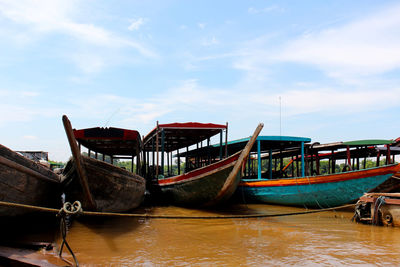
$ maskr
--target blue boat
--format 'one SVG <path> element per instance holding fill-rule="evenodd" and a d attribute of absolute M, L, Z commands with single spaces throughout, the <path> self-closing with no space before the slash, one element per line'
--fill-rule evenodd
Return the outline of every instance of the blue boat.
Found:
<path fill-rule="evenodd" d="M 384 155 L 387 164 L 379 167 L 381 155 L 377 145 L 384 145 L 389 148 L 392 140 L 364 140 L 348 142 L 340 142 L 322 145 L 317 143 L 309 144 L 311 140 L 307 138 L 286 136 L 258 136 L 255 152 L 250 156 L 245 171 L 246 175 L 242 179 L 236 195 L 244 201 L 255 201 L 265 203 L 299 206 L 314 208 L 325 208 L 343 205 L 355 201 L 365 193 L 375 188 L 400 170 L 400 164 L 391 164 L 390 149 L 385 149 L 388 152 Z M 377 157 L 377 166 L 366 168 L 366 155 Z M 237 146 L 248 138 L 233 142 Z M 326 168 L 324 174 L 321 166 Z M 365 158 L 361 163 L 360 158 Z"/>
<path fill-rule="evenodd" d="M 287 136 L 258 136 L 249 156 L 246 164 L 243 168 L 243 175 L 235 196 L 243 202 L 256 202 L 307 207 L 308 208 L 323 208 L 340 206 L 355 201 L 365 193 L 370 191 L 387 180 L 395 173 L 400 171 L 400 165 L 394 163 L 394 153 L 399 153 L 394 149 L 391 155 L 390 147 L 394 140 L 364 140 L 345 142 L 339 142 L 326 144 L 312 143 L 310 138 Z M 186 157 L 217 157 L 221 146 L 201 148 Z M 222 145 L 231 154 L 236 153 L 248 142 L 249 138 L 244 138 L 239 140 L 232 141 Z"/>

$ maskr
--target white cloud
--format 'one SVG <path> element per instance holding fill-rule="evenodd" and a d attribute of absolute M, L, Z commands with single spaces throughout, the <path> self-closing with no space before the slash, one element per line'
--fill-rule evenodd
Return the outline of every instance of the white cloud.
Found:
<path fill-rule="evenodd" d="M 206 23 L 198 23 L 197 25 L 200 29 L 204 30 L 202 29 L 205 29 L 206 25 Z"/>
<path fill-rule="evenodd" d="M 29 98 L 31 97 L 35 97 L 39 95 L 39 93 L 38 92 L 30 91 L 23 91 L 19 93 L 21 94 L 20 95 L 23 97 L 27 97 Z"/>
<path fill-rule="evenodd" d="M 219 43 L 219 42 L 214 35 L 212 38 L 203 40 L 201 44 L 204 46 L 209 46 L 218 45 Z"/>
<path fill-rule="evenodd" d="M 275 58 L 279 61 L 297 62 L 314 65 L 322 69 L 329 75 L 333 77 L 346 78 L 353 76 L 362 76 L 383 73 L 400 67 L 400 15 L 400 5 L 396 5 L 387 8 L 377 13 L 339 27 L 327 29 L 316 32 L 309 33 L 297 39 L 289 41 Z"/>
<path fill-rule="evenodd" d="M 139 30 L 140 27 L 145 23 L 145 19 L 143 18 L 137 18 L 139 19 L 134 19 L 128 28 L 130 31 Z"/>
<path fill-rule="evenodd" d="M 267 13 L 274 11 L 283 11 L 283 9 L 276 5 L 272 5 L 274 6 L 271 6 L 263 8 L 256 8 L 252 7 L 248 8 L 248 13 L 252 14 Z"/>
<path fill-rule="evenodd" d="M 330 113 L 334 112 L 336 115 L 345 114 L 352 114 L 357 112 L 379 110 L 392 107 L 397 106 L 400 100 L 400 88 L 389 88 L 382 90 L 365 89 L 347 90 L 342 90 L 326 88 L 320 88 L 316 89 L 295 89 L 280 93 L 271 94 L 270 99 L 276 99 L 281 95 L 282 103 L 285 106 L 287 111 L 287 115 L 296 115 L 310 113 Z M 260 101 L 265 104 L 277 106 L 277 101 Z M 384 105 L 380 105 L 379 103 L 385 103 Z"/>
<path fill-rule="evenodd" d="M 113 50 L 114 55 L 119 50 L 125 48 L 131 48 L 138 52 L 142 57 L 152 58 L 157 57 L 155 53 L 137 41 L 127 38 L 101 27 L 88 23 L 80 23 L 76 17 L 80 13 L 85 13 L 79 7 L 80 1 L 76 0 L 45 0 L 41 1 L 25 0 L 18 1 L 8 0 L 0 0 L 0 17 L 3 17 L 13 22 L 17 25 L 24 25 L 26 32 L 22 34 L 19 26 L 17 34 L 24 37 L 22 39 L 25 44 L 29 38 L 34 39 L 47 34 L 60 34 L 72 37 L 77 41 L 78 48 L 84 46 L 89 50 L 104 49 L 100 51 L 96 51 L 97 55 L 97 59 L 89 65 L 96 65 L 95 69 L 99 71 L 108 64 L 102 64 L 107 59 L 101 58 L 105 51 Z M 136 25 L 131 27 L 138 27 L 145 21 L 138 20 Z M 75 60 L 80 68 L 82 65 L 80 61 Z M 85 57 L 94 57 L 90 54 Z M 65 55 L 72 52 L 64 52 Z M 8 34 L 12 34 L 7 30 Z"/>

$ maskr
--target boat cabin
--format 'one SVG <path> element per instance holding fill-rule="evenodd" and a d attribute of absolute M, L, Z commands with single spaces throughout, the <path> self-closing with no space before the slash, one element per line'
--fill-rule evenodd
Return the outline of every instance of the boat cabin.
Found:
<path fill-rule="evenodd" d="M 110 163 L 113 164 L 115 159 L 124 159 L 131 160 L 131 169 L 134 173 L 134 159 L 136 156 L 136 166 L 140 166 L 140 153 L 143 146 L 140 134 L 138 131 L 111 127 L 108 128 L 97 127 L 93 128 L 89 128 L 77 130 L 73 130 L 75 138 L 79 145 L 79 150 L 81 150 L 81 146 L 87 147 L 88 156 L 105 161 L 107 155 L 110 159 Z M 136 173 L 140 175 L 140 168 L 137 168 Z"/>
<path fill-rule="evenodd" d="M 226 157 L 226 149 L 222 145 L 224 137 L 226 143 L 228 128 L 228 124 L 224 125 L 220 124 L 194 122 L 161 124 L 157 123 L 156 127 L 145 136 L 143 140 L 144 147 L 143 154 L 144 163 L 143 168 L 144 175 L 148 180 L 164 178 L 182 174 L 198 168 L 202 167 L 211 163 L 211 156 L 210 160 L 204 156 L 199 155 L 193 160 L 189 160 L 188 157 L 182 157 L 180 153 L 184 150 L 187 152 L 191 149 L 198 149 L 210 147 L 211 138 L 215 136 L 219 135 L 219 142 L 218 146 L 219 152 L 218 158 Z M 172 160 L 176 158 L 175 162 Z"/>
<path fill-rule="evenodd" d="M 257 140 L 251 151 L 244 170 L 244 175 L 243 179 L 267 179 L 310 176 L 343 172 L 348 171 L 357 170 L 391 164 L 395 162 L 395 156 L 400 154 L 400 147 L 393 147 L 393 140 L 362 140 L 330 143 L 326 144 L 311 143 L 311 138 L 287 136 L 258 136 Z M 245 138 L 236 140 L 221 145 L 226 146 L 227 154 L 230 155 L 238 151 L 244 147 L 249 138 Z M 189 158 L 189 161 L 197 155 L 205 155 L 207 151 L 211 151 L 211 157 L 217 157 L 217 146 L 210 147 L 180 154 Z"/>

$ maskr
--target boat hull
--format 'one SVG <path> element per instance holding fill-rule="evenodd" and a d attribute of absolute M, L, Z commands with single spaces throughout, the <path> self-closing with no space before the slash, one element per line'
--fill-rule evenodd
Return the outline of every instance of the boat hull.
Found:
<path fill-rule="evenodd" d="M 60 178 L 52 171 L 34 162 L 1 145 L 0 146 L 0 158 L 1 162 L 0 167 L 0 201 L 47 207 L 60 207 L 61 199 L 60 197 L 61 193 L 59 186 L 60 186 Z M 12 207 L 0 206 L 0 216 L 11 216 L 24 215 L 32 212 L 31 210 Z"/>
<path fill-rule="evenodd" d="M 325 208 L 338 206 L 353 202 L 363 195 L 366 192 L 368 192 L 387 180 L 394 174 L 400 165 L 390 165 L 366 170 L 356 171 L 311 177 L 262 180 L 244 180 L 239 186 L 237 193 L 238 197 L 247 201 L 252 201 L 275 204 L 297 206 L 304 206 L 312 208 Z"/>
<path fill-rule="evenodd" d="M 218 162 L 185 174 L 169 178 L 159 180 L 158 183 L 162 193 L 162 200 L 168 203 L 181 206 L 189 206 L 193 207 L 212 206 L 223 203 L 231 197 L 235 191 L 241 178 L 241 172 L 238 172 L 231 181 L 227 181 L 228 178 L 239 157 L 239 153 L 232 155 L 232 156 Z"/>
<path fill-rule="evenodd" d="M 145 189 L 145 182 L 144 178 L 129 172 L 123 169 L 101 161 L 83 156 L 82 157 L 90 191 L 96 204 L 97 211 L 108 212 L 123 212 L 131 210 L 139 206 L 143 200 Z M 84 210 L 91 210 L 90 205 L 84 195 L 76 169 L 75 162 L 72 158 L 67 164 L 63 174 L 63 189 L 66 196 L 66 201 L 73 202 L 79 199 Z"/>

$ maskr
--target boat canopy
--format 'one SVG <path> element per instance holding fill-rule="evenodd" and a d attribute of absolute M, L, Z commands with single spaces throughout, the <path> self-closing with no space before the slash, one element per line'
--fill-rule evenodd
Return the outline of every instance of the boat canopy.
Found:
<path fill-rule="evenodd" d="M 275 151 L 282 149 L 288 151 L 294 149 L 298 152 L 300 149 L 301 143 L 307 143 L 311 141 L 311 138 L 288 136 L 258 136 L 255 145 L 252 147 L 251 152 L 257 152 L 257 144 L 259 143 L 261 153 L 268 152 L 271 150 Z M 219 154 L 220 145 L 218 144 L 210 147 L 205 147 L 195 150 L 189 151 L 188 154 L 189 157 L 194 156 L 202 156 L 210 154 L 210 155 L 215 156 Z M 249 141 L 250 137 L 240 139 L 231 141 L 227 143 L 228 154 L 230 155 L 235 153 L 241 150 L 246 144 Z M 186 156 L 186 152 L 178 154 L 182 157 Z M 224 142 L 221 146 L 225 146 Z"/>
<path fill-rule="evenodd" d="M 349 141 L 343 142 L 344 145 L 355 146 L 362 146 L 379 145 L 389 145 L 393 143 L 393 140 L 379 139 L 370 139 L 366 140 L 361 140 Z"/>
<path fill-rule="evenodd" d="M 73 130 L 74 135 L 78 143 L 95 152 L 101 153 L 104 155 L 123 155 L 136 156 L 140 152 L 142 147 L 142 143 L 140 135 L 138 131 L 111 127 L 107 128 L 99 127 L 91 128 L 77 130 Z"/>
<path fill-rule="evenodd" d="M 160 139 L 158 142 L 158 150 L 166 152 L 170 152 L 196 144 L 202 141 L 206 140 L 219 133 L 227 129 L 227 125 L 209 123 L 188 122 L 184 123 L 179 123 L 159 124 L 148 134 L 144 138 L 144 151 L 152 151 L 157 149 L 157 144 L 156 140 L 157 134 Z"/>

